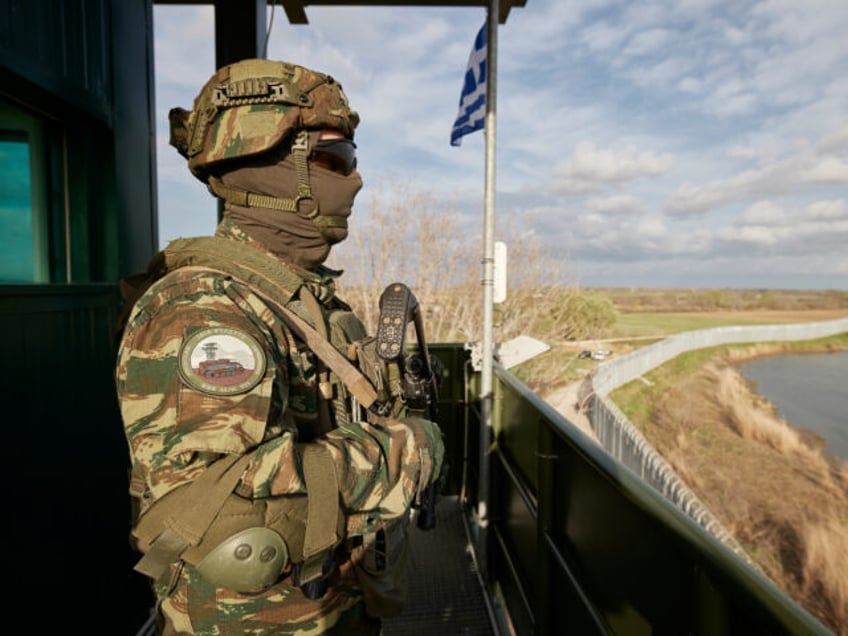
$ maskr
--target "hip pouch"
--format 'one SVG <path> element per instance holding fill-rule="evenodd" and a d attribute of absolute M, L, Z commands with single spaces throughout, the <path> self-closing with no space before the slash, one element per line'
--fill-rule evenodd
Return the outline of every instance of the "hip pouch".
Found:
<path fill-rule="evenodd" d="M 181 560 L 194 566 L 210 583 L 240 592 L 251 592 L 263 589 L 277 581 L 290 565 L 297 570 L 298 586 L 322 576 L 327 553 L 340 543 L 344 524 L 338 501 L 338 486 L 332 459 L 326 449 L 304 444 L 302 451 L 308 495 L 286 496 L 252 500 L 232 494 L 234 483 L 249 460 L 248 456 L 226 458 L 212 465 L 195 481 L 176 489 L 155 503 L 141 516 L 132 532 L 137 548 L 145 554 L 134 569 L 156 581 L 170 569 L 170 565 Z"/>
<path fill-rule="evenodd" d="M 185 504 L 178 489 L 157 502 L 140 520 L 133 532 L 139 550 L 145 554 L 135 569 L 156 580 L 174 562 L 179 559 L 195 567 L 206 580 L 216 586 L 244 593 L 257 592 L 275 583 L 295 564 L 302 561 L 307 515 L 307 496 L 285 497 L 252 501 L 237 495 L 229 495 L 211 524 L 197 543 L 189 544 L 178 539 L 182 532 L 175 532 L 173 512 L 178 511 Z"/>

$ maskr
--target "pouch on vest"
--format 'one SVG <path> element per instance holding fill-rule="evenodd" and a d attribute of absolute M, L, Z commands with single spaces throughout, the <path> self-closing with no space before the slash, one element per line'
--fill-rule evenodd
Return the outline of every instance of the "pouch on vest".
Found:
<path fill-rule="evenodd" d="M 383 407 L 379 413 L 381 417 L 401 418 L 405 412 L 405 405 L 403 397 L 403 378 L 397 362 L 387 362 L 378 356 L 376 350 L 377 342 L 375 337 L 368 337 L 354 343 L 358 366 L 363 375 L 369 379 L 377 392 L 379 402 Z"/>
<path fill-rule="evenodd" d="M 365 327 L 352 311 L 337 309 L 328 311 L 326 318 L 329 329 L 329 338 L 332 345 L 344 355 L 346 359 L 353 363 L 357 361 L 354 343 L 366 337 Z M 336 427 L 344 426 L 360 418 L 349 391 L 344 382 L 336 373 L 331 373 L 331 379 L 334 399 L 332 405 Z"/>
<path fill-rule="evenodd" d="M 302 445 L 303 467 L 308 494 L 251 500 L 232 493 L 233 480 L 237 478 L 249 457 L 226 458 L 221 465 L 213 464 L 195 481 L 177 488 L 159 500 L 142 515 L 131 532 L 137 548 L 145 554 L 134 569 L 156 580 L 168 571 L 170 564 L 182 560 L 197 568 L 212 584 L 242 592 L 257 591 L 276 581 L 290 565 L 309 573 L 304 583 L 322 574 L 314 565 L 323 563 L 326 553 L 340 544 L 345 521 L 338 502 L 338 481 L 329 451 L 313 445 Z M 237 564 L 241 572 L 238 576 L 224 571 L 227 558 L 237 559 L 258 557 L 254 564 Z M 243 532 L 252 528 L 266 529 L 278 534 L 285 546 L 267 539 L 273 535 Z M 277 572 L 269 572 L 269 559 L 280 568 Z M 249 551 L 256 546 L 266 554 L 254 555 Z M 278 552 L 285 549 L 287 559 L 281 561 Z"/>
<path fill-rule="evenodd" d="M 274 582 L 293 564 L 302 560 L 307 514 L 307 496 L 249 500 L 234 494 L 228 496 L 221 509 L 197 545 L 190 546 L 180 553 L 179 558 L 197 568 L 209 582 L 218 587 L 224 587 L 241 592 L 255 592 Z M 160 499 L 140 519 L 132 534 L 137 541 L 139 550 L 146 553 L 151 546 L 149 537 L 156 534 L 155 528 L 167 527 L 167 519 L 185 505 L 180 488 Z M 245 546 L 256 549 L 249 540 L 243 540 L 237 546 L 232 540 L 240 534 L 253 528 L 265 528 L 279 536 L 283 543 L 285 554 L 266 554 L 244 554 Z M 256 578 L 252 582 L 247 574 L 242 574 L 237 588 L 233 583 L 234 572 L 229 575 L 224 571 L 226 559 L 231 557 L 235 567 L 249 559 L 258 558 L 264 563 L 272 558 L 279 567 L 272 577 L 266 572 L 262 574 L 254 570 Z M 217 547 L 231 545 L 232 551 L 229 556 L 220 556 L 221 550 L 216 551 Z M 210 564 L 215 558 L 219 565 Z M 274 545 L 269 541 L 264 542 L 269 545 Z M 274 548 L 280 550 L 278 543 Z"/>

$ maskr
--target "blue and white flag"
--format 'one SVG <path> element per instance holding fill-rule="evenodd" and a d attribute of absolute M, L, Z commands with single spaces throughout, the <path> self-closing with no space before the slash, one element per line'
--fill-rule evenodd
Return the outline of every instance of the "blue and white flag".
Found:
<path fill-rule="evenodd" d="M 484 128 L 486 91 L 486 24 L 484 23 L 477 35 L 469 58 L 459 104 L 459 111 L 451 132 L 451 146 L 461 146 L 461 137 L 470 133 Z"/>

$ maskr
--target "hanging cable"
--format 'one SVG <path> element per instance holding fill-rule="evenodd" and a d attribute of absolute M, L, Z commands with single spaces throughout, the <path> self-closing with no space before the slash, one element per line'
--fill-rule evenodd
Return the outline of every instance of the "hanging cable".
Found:
<path fill-rule="evenodd" d="M 273 0 L 271 8 L 271 12 L 268 25 L 266 32 L 265 40 L 263 50 L 263 58 L 267 59 L 268 44 L 273 25 L 275 9 L 277 0 Z"/>

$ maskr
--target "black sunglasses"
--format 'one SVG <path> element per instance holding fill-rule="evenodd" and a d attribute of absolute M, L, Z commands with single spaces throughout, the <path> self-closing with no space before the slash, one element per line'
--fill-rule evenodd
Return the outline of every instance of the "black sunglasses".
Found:
<path fill-rule="evenodd" d="M 350 175 L 356 168 L 357 162 L 355 149 L 356 145 L 352 140 L 344 138 L 332 138 L 317 141 L 310 155 L 312 162 L 320 166 L 346 176 Z"/>

